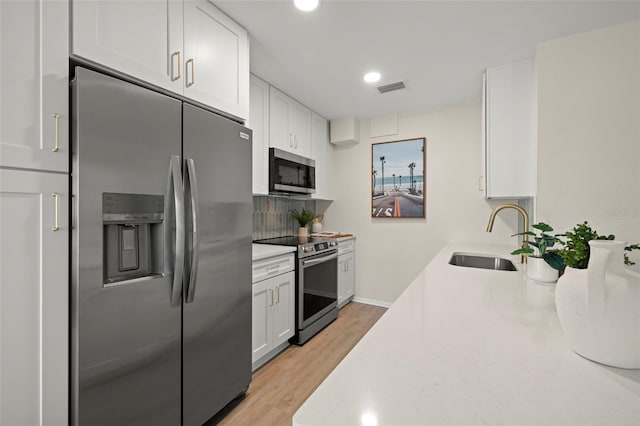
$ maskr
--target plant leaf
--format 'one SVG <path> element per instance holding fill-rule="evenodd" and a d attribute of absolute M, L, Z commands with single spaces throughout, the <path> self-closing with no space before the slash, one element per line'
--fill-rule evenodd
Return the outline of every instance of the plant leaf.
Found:
<path fill-rule="evenodd" d="M 539 230 L 543 232 L 548 232 L 553 231 L 553 228 L 549 225 L 543 222 L 539 222 L 538 224 L 533 224 L 532 227 Z"/>
<path fill-rule="evenodd" d="M 511 252 L 512 255 L 525 254 L 533 254 L 534 252 L 535 251 L 531 248 L 521 248 Z"/>
<path fill-rule="evenodd" d="M 553 268 L 560 271 L 565 269 L 565 264 L 563 260 L 556 252 L 552 251 L 546 253 L 542 256 L 545 261 Z"/>
<path fill-rule="evenodd" d="M 527 232 L 522 232 L 511 235 L 511 237 L 523 235 L 536 236 L 536 234 L 530 231 L 525 231 Z"/>

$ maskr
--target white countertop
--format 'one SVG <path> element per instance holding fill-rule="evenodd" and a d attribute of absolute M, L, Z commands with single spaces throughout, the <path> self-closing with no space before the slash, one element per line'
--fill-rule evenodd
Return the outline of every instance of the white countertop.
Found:
<path fill-rule="evenodd" d="M 604 366 L 585 359 L 571 351 L 565 340 L 555 311 L 554 286 L 527 282 L 524 272 L 493 271 L 447 265 L 453 251 L 501 254 L 508 253 L 513 247 L 463 244 L 450 244 L 441 251 L 295 414 L 292 425 L 355 425 L 500 424 L 577 425 L 599 424 L 640 425 L 640 370 L 625 370 Z"/>
<path fill-rule="evenodd" d="M 280 255 L 282 254 L 295 252 L 297 249 L 296 247 L 262 244 L 258 244 L 252 243 L 252 260 L 254 261 Z"/>

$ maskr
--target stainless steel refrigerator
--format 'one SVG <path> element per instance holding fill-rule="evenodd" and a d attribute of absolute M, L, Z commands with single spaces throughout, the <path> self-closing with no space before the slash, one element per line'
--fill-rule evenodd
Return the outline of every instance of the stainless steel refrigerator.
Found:
<path fill-rule="evenodd" d="M 251 169 L 251 131 L 224 117 L 134 84 L 77 66 L 72 84 L 73 145 L 72 156 L 72 229 L 71 420 L 75 425 L 201 425 L 248 388 L 251 378 L 251 244 L 252 220 Z"/>

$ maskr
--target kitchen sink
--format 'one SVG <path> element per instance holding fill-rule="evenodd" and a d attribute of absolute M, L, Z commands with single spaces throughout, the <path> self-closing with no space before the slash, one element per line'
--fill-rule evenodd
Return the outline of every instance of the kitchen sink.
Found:
<path fill-rule="evenodd" d="M 487 269 L 506 271 L 518 271 L 514 265 L 510 260 L 503 258 L 491 255 L 454 252 L 451 257 L 448 263 L 452 265 L 465 267 Z"/>

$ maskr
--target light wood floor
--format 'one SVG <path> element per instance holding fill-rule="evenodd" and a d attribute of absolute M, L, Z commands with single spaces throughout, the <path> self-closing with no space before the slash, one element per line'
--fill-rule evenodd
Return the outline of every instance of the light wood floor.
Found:
<path fill-rule="evenodd" d="M 290 425 L 294 413 L 337 365 L 385 312 L 385 308 L 352 302 L 339 311 L 339 318 L 301 347 L 292 345 L 270 362 L 253 374 L 252 381 L 245 399 L 221 421 L 219 425 Z"/>

